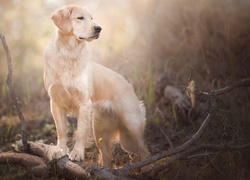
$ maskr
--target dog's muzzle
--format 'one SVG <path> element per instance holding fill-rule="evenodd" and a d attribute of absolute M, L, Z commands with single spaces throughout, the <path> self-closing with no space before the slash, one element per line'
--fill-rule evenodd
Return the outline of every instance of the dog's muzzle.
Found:
<path fill-rule="evenodd" d="M 90 41 L 94 39 L 97 39 L 98 38 L 100 33 L 102 29 L 100 26 L 95 25 L 93 28 L 94 28 L 94 35 L 90 37 L 87 38 L 79 37 L 80 40 L 86 40 Z"/>

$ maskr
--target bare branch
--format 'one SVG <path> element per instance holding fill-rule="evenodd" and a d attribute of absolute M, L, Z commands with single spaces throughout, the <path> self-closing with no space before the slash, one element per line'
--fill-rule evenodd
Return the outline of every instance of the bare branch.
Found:
<path fill-rule="evenodd" d="M 6 53 L 6 55 L 8 66 L 8 72 L 7 79 L 6 81 L 10 90 L 11 97 L 18 114 L 19 118 L 21 122 L 22 128 L 21 126 L 21 131 L 22 141 L 24 145 L 24 150 L 27 151 L 28 151 L 28 149 L 27 136 L 28 136 L 26 123 L 20 107 L 20 103 L 16 95 L 14 87 L 12 80 L 12 62 L 10 52 L 4 36 L 0 33 L 0 37 L 2 41 L 3 46 Z"/>
<path fill-rule="evenodd" d="M 159 165 L 161 166 L 155 168 L 150 171 L 152 177 L 153 176 L 154 176 L 159 172 L 165 169 L 171 165 L 171 164 L 177 160 L 185 158 L 190 155 L 200 151 L 209 151 L 207 150 L 214 151 L 222 151 L 220 150 L 227 151 L 236 151 L 245 149 L 250 147 L 250 143 L 240 146 L 233 146 L 225 144 L 219 145 L 215 145 L 207 144 L 199 145 L 188 150 L 182 153 L 181 153 L 175 157 L 171 159 L 162 165 Z"/>
<path fill-rule="evenodd" d="M 24 166 L 28 173 L 32 174 L 37 177 L 46 177 L 48 173 L 48 169 L 46 164 L 45 163 L 42 158 L 32 155 L 31 155 L 24 153 L 20 153 L 7 152 L 3 153 L 0 153 L 0 164 L 11 164 Z"/>
<path fill-rule="evenodd" d="M 228 92 L 237 87 L 245 86 L 249 87 L 250 85 L 250 78 L 246 79 L 244 79 L 233 84 L 224 88 L 219 89 L 214 91 L 215 95 L 217 96 Z"/>
<path fill-rule="evenodd" d="M 227 86 L 223 88 L 212 91 L 213 92 L 215 96 L 219 96 L 219 95 L 227 93 L 234 89 L 238 87 L 250 87 L 250 78 L 246 78 L 248 79 L 244 79 L 240 81 L 236 82 L 231 85 Z M 201 91 L 197 91 L 196 94 L 199 94 L 209 96 L 210 93 L 208 92 Z"/>

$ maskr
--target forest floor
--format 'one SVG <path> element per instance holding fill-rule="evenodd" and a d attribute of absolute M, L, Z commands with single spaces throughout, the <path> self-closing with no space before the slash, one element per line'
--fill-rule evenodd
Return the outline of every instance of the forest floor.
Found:
<path fill-rule="evenodd" d="M 165 98 L 164 94 L 158 94 L 159 100 L 154 112 L 148 110 L 147 117 L 148 115 L 145 135 L 145 139 L 151 155 L 164 151 L 182 144 L 192 137 L 203 121 L 207 113 L 208 103 L 206 99 L 198 96 L 195 108 L 188 106 L 181 108 L 175 102 Z M 193 155 L 175 163 L 170 167 L 160 173 L 155 179 L 248 179 L 250 176 L 250 154 L 248 149 L 244 151 L 236 151 L 230 152 L 226 151 L 212 152 L 203 152 Z M 230 93 L 232 95 L 226 95 L 221 98 L 219 103 L 220 109 L 217 114 L 216 119 L 213 119 L 203 135 L 195 144 L 225 144 L 240 145 L 250 142 L 250 128 L 249 115 L 248 111 L 250 107 L 250 94 L 249 88 L 242 88 Z M 43 139 L 46 144 L 56 144 L 56 131 L 53 119 L 49 116 L 38 119 L 38 112 L 34 113 L 24 109 L 24 114 L 27 121 L 29 136 L 29 140 L 34 141 Z M 10 151 L 14 151 L 13 143 L 20 138 L 20 125 L 17 115 L 12 115 L 11 117 L 1 116 L 2 123 L 0 134 L 0 152 Z M 4 165 L 0 165 L 0 175 L 1 179 L 31 178 L 26 172 L 24 168 L 18 166 Z M 133 163 L 133 155 L 129 156 L 126 152 L 123 151 L 118 143 L 114 143 L 112 152 L 114 159 L 114 168 L 120 168 L 129 163 Z M 68 124 L 69 148 L 73 147 L 76 127 L 76 119 L 68 118 Z M 96 164 L 99 152 L 95 145 L 93 147 L 86 150 L 86 162 Z M 159 90 L 158 93 L 164 93 Z"/>

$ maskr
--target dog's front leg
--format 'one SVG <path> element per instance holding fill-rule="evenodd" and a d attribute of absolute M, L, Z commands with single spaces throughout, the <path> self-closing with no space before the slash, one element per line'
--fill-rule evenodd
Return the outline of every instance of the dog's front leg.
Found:
<path fill-rule="evenodd" d="M 78 121 L 77 125 L 77 129 L 76 142 L 73 149 L 69 154 L 69 159 L 73 161 L 83 161 L 84 159 L 84 154 L 85 148 L 91 136 L 92 130 L 92 107 L 92 103 L 90 99 L 89 98 L 86 102 L 81 104 L 79 108 Z"/>
<path fill-rule="evenodd" d="M 58 159 L 66 155 L 67 153 L 67 131 L 66 114 L 66 110 L 62 108 L 61 108 L 55 103 L 51 99 L 50 103 L 52 115 L 54 119 L 56 127 L 57 133 L 57 145 L 53 151 L 52 152 L 51 156 L 52 160 L 54 158 Z"/>

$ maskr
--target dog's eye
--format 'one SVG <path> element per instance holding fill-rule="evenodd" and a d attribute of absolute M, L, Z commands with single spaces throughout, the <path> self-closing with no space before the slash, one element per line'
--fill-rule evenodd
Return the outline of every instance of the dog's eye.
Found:
<path fill-rule="evenodd" d="M 77 17 L 77 19 L 82 20 L 84 20 L 84 17 L 80 16 L 82 17 Z"/>

